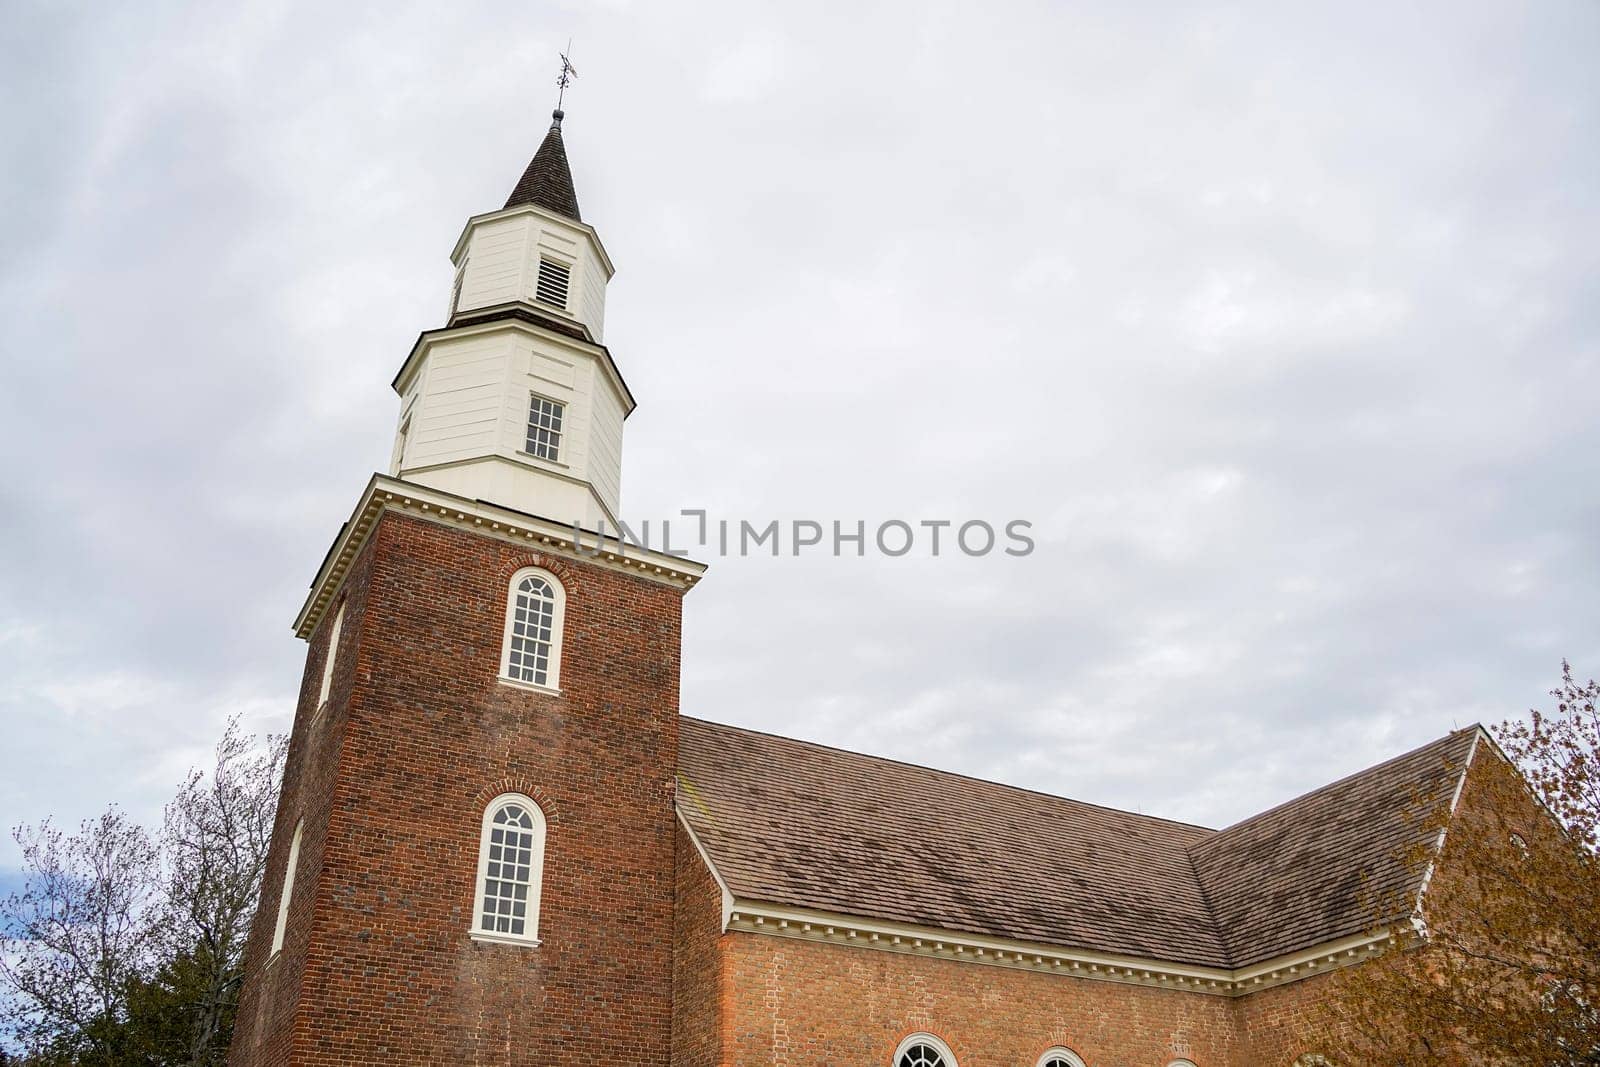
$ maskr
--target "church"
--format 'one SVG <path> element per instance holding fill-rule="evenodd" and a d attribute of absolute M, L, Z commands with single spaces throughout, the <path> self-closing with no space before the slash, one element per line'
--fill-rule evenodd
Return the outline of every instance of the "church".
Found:
<path fill-rule="evenodd" d="M 1219 831 L 687 717 L 678 708 L 683 600 L 706 571 L 688 558 L 622 542 L 594 554 L 574 530 L 618 529 L 624 425 L 636 402 L 604 337 L 605 293 L 614 268 L 596 229 L 580 214 L 559 111 L 503 208 L 471 217 L 451 253 L 455 271 L 447 321 L 419 335 L 392 381 L 400 406 L 389 471 L 370 478 L 321 563 L 294 628 L 309 646 L 229 1062 L 246 1065 L 454 1064 L 854 1067 L 1230 1067 L 1321 1063 L 1326 1050 L 1301 1046 L 1301 1024 L 1333 972 L 1379 953 L 1391 936 L 1368 902 L 1380 895 L 1418 899 L 1427 875 L 1400 857 L 1421 832 L 1410 808 L 1419 794 L 1454 804 L 1469 768 L 1495 746 L 1479 728 L 1463 730 Z"/>

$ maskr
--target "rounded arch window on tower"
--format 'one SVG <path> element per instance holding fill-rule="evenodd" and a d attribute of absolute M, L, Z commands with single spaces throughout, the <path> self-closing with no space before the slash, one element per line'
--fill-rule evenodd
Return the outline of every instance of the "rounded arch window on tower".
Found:
<path fill-rule="evenodd" d="M 907 1036 L 897 1049 L 893 1061 L 893 1067 L 958 1067 L 954 1056 L 947 1044 L 932 1034 L 920 1033 Z"/>
<path fill-rule="evenodd" d="M 516 792 L 495 797 L 485 808 L 482 820 L 472 934 L 478 938 L 537 944 L 542 871 L 547 824 L 543 812 L 531 798 Z"/>
<path fill-rule="evenodd" d="M 559 688 L 565 601 L 565 592 L 559 579 L 554 574 L 540 568 L 528 567 L 518 571 L 513 577 L 509 587 L 501 667 L 502 680 L 550 690 Z"/>
<path fill-rule="evenodd" d="M 1038 1062 L 1038 1067 L 1086 1067 L 1085 1061 L 1073 1051 L 1063 1046 L 1056 1046 L 1046 1051 L 1040 1058 Z"/>

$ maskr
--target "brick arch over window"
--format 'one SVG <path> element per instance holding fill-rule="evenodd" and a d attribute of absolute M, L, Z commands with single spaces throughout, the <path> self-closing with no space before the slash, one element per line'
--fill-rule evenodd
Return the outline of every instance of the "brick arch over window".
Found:
<path fill-rule="evenodd" d="M 550 690 L 559 689 L 561 659 L 566 600 L 566 586 L 553 571 L 544 567 L 524 567 L 513 574 L 509 583 L 500 673 L 504 680 Z"/>
<path fill-rule="evenodd" d="M 559 800 L 543 786 L 521 775 L 510 775 L 489 783 L 479 790 L 473 798 L 473 811 L 483 812 L 492 801 L 506 794 L 522 794 L 539 807 L 545 818 L 547 831 L 559 828 L 562 822 L 562 810 Z"/>
<path fill-rule="evenodd" d="M 543 552 L 525 550 L 519 545 L 520 550 L 515 553 L 511 561 L 501 563 L 497 570 L 499 580 L 509 582 L 515 573 L 527 569 L 537 569 L 546 571 L 555 576 L 570 593 L 580 588 L 584 575 L 563 557 Z"/>
<path fill-rule="evenodd" d="M 538 945 L 538 925 L 547 822 L 542 808 L 524 793 L 503 793 L 488 803 L 483 812 L 471 934 L 480 939 Z"/>

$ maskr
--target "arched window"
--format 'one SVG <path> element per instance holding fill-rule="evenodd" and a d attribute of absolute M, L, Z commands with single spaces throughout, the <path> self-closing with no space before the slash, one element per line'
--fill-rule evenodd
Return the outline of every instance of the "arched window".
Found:
<path fill-rule="evenodd" d="M 1038 1062 L 1038 1067 L 1086 1067 L 1085 1061 L 1074 1052 L 1062 1046 L 1057 1046 L 1048 1050 L 1043 1054 Z"/>
<path fill-rule="evenodd" d="M 487 806 L 483 818 L 472 930 L 474 937 L 538 944 L 538 917 L 546 823 L 542 810 L 530 798 L 515 793 L 498 796 Z"/>
<path fill-rule="evenodd" d="M 957 1067 L 954 1055 L 944 1042 L 931 1034 L 917 1033 L 904 1039 L 896 1051 L 893 1061 L 894 1067 Z"/>
<path fill-rule="evenodd" d="M 287 923 L 293 893 L 302 836 L 303 820 L 298 821 L 293 832 L 278 904 L 270 955 L 275 956 L 280 952 L 284 943 Z"/>
<path fill-rule="evenodd" d="M 525 568 L 512 577 L 509 593 L 501 671 L 502 678 L 515 682 L 551 689 L 558 689 L 565 594 L 559 580 L 547 571 L 535 568 Z"/>
<path fill-rule="evenodd" d="M 324 668 L 321 680 L 317 709 L 318 713 L 325 708 L 329 698 L 336 664 L 345 606 L 342 602 L 333 619 L 324 658 Z"/>

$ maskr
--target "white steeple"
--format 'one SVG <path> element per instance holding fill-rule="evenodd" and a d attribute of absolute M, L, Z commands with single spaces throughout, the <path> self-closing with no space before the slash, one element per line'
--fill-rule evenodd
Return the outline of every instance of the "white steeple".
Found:
<path fill-rule="evenodd" d="M 390 473 L 406 480 L 593 530 L 602 520 L 614 530 L 619 506 L 623 422 L 635 404 L 602 343 L 605 289 L 614 269 L 594 229 L 581 221 L 561 136 L 562 111 L 557 110 L 547 136 L 502 210 L 470 218 L 451 255 L 457 270 L 447 327 L 422 334 L 393 384 L 402 402 Z"/>

